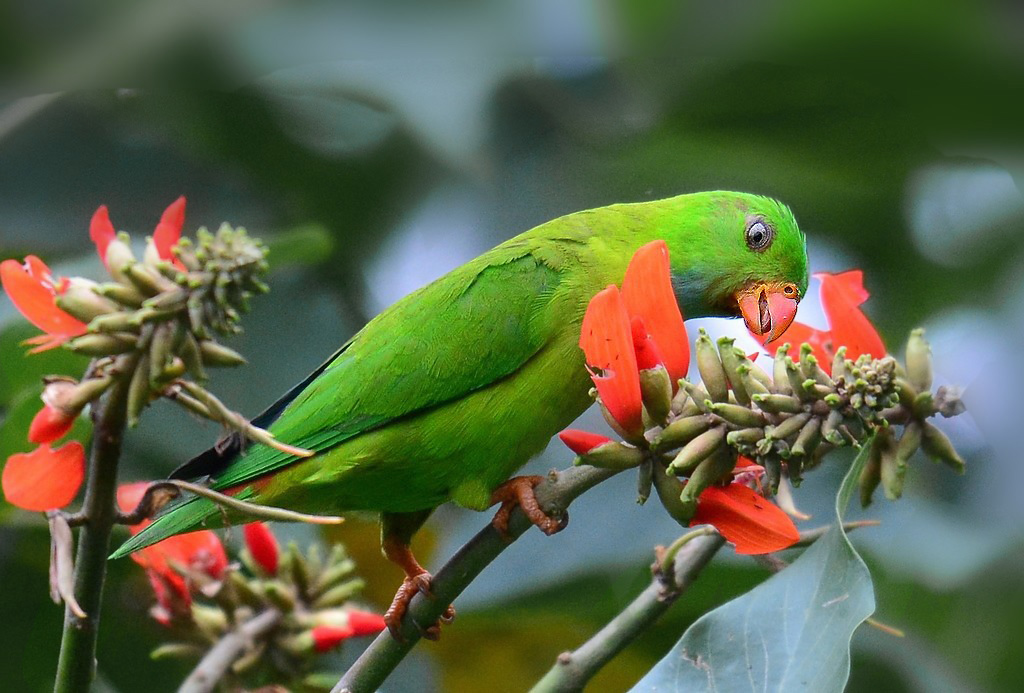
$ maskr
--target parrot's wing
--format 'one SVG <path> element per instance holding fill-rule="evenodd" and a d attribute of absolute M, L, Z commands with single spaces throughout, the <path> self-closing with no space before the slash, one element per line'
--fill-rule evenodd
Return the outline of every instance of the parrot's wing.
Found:
<path fill-rule="evenodd" d="M 553 333 L 558 319 L 551 307 L 552 298 L 563 277 L 559 253 L 527 247 L 514 254 L 507 245 L 501 255 L 493 251 L 403 299 L 373 320 L 300 390 L 282 410 L 269 430 L 283 443 L 321 452 L 364 432 L 463 396 L 513 374 L 541 349 Z M 217 472 L 213 488 L 224 489 L 249 481 L 301 459 L 264 445 L 254 444 Z"/>

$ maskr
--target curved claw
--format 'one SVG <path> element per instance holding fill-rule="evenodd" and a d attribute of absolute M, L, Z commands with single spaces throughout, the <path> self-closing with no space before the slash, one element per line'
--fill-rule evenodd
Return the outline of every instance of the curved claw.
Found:
<path fill-rule="evenodd" d="M 401 634 L 402 623 L 412 599 L 418 592 L 429 598 L 434 598 L 431 589 L 432 576 L 426 572 L 406 577 L 397 591 L 392 603 L 383 616 L 384 622 L 392 636 L 397 642 L 405 643 L 405 638 Z M 437 641 L 440 637 L 440 625 L 450 623 L 454 620 L 456 612 L 453 606 L 449 605 L 436 623 L 426 627 L 414 622 L 424 638 Z"/>
<path fill-rule="evenodd" d="M 492 520 L 492 524 L 503 537 L 508 538 L 508 523 L 512 509 L 518 505 L 530 521 L 548 535 L 554 534 L 565 528 L 568 522 L 568 515 L 563 513 L 560 517 L 549 516 L 539 506 L 534 489 L 545 478 L 541 476 L 521 476 L 512 478 L 500 486 L 492 493 L 491 504 L 500 503 L 501 505 Z"/>

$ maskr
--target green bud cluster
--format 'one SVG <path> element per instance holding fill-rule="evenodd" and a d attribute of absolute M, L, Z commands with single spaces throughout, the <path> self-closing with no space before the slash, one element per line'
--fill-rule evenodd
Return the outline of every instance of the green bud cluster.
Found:
<path fill-rule="evenodd" d="M 124 233 L 112 242 L 106 257 L 112 281 L 96 285 L 77 285 L 57 298 L 58 307 L 88 324 L 88 333 L 66 342 L 67 349 L 96 358 L 92 372 L 98 377 L 129 378 L 128 424 L 135 425 L 142 410 L 155 398 L 165 394 L 172 383 L 185 376 L 205 381 L 207 368 L 236 366 L 246 363 L 241 354 L 217 341 L 216 336 L 238 334 L 240 315 L 248 310 L 250 297 L 269 290 L 259 277 L 268 270 L 265 247 L 242 229 L 223 224 L 215 234 L 200 228 L 195 242 L 183 237 L 174 249 L 178 262 L 174 263 L 159 258 L 151 248 L 142 261 L 135 258 Z"/>
<path fill-rule="evenodd" d="M 314 627 L 335 625 L 344 621 L 351 602 L 363 589 L 365 582 L 354 575 L 355 565 L 342 545 L 336 543 L 327 557 L 322 557 L 315 544 L 304 554 L 293 541 L 281 555 L 277 572 L 270 576 L 245 548 L 240 553 L 241 564 L 231 563 L 218 581 L 201 572 L 182 571 L 198 598 L 173 610 L 174 615 L 169 624 L 176 639 L 153 650 L 152 658 L 199 658 L 231 632 L 263 613 L 273 609 L 281 614 L 276 625 L 260 634 L 248 647 L 248 652 L 232 665 L 227 688 L 233 689 L 244 680 L 290 681 L 299 684 L 312 668 L 317 656 L 311 634 Z"/>
<path fill-rule="evenodd" d="M 909 460 L 919 450 L 963 473 L 964 464 L 947 437 L 927 420 L 937 414 L 953 417 L 964 410 L 958 391 L 947 387 L 931 393 L 932 371 L 929 347 L 920 329 L 911 333 L 905 368 L 892 357 L 847 359 L 845 347 L 838 350 L 828 374 L 820 365 L 806 343 L 793 358 L 789 344 L 778 348 L 769 376 L 727 337 L 718 340 L 717 347 L 703 330 L 695 342 L 696 362 L 703 382 L 697 384 L 681 379 L 676 397 L 652 407 L 648 390 L 644 391 L 645 422 L 651 425 L 629 455 L 617 454 L 615 467 L 641 465 L 641 489 L 652 484 L 669 512 L 684 525 L 694 516 L 698 495 L 711 485 L 729 481 L 738 455 L 745 455 L 764 467 L 767 490 L 774 494 L 784 473 L 797 486 L 805 471 L 818 465 L 830 451 L 871 441 L 871 456 L 861 480 L 862 502 L 868 504 L 876 487 L 882 485 L 888 498 L 900 497 Z M 605 466 L 601 460 L 582 457 L 583 463 Z M 666 411 L 661 417 L 651 413 Z M 897 437 L 895 427 L 903 427 Z"/>

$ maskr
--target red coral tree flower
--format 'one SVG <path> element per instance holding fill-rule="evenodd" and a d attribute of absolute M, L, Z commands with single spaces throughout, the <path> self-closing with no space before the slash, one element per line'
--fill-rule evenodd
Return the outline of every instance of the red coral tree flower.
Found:
<path fill-rule="evenodd" d="M 268 575 L 273 576 L 277 574 L 279 565 L 279 556 L 280 552 L 278 543 L 273 533 L 264 522 L 252 522 L 244 526 L 243 533 L 246 546 L 254 562 Z"/>
<path fill-rule="evenodd" d="M 356 610 L 338 610 L 333 613 L 332 623 L 315 626 L 311 631 L 313 646 L 316 652 L 323 653 L 333 649 L 348 638 L 376 634 L 384 630 L 386 625 L 382 616 L 371 612 Z"/>
<path fill-rule="evenodd" d="M 863 271 L 851 270 L 837 274 L 818 273 L 813 276 L 821 281 L 820 293 L 822 305 L 829 324 L 829 330 L 820 330 L 802 323 L 793 323 L 784 334 L 784 338 L 763 346 L 774 356 L 780 345 L 787 342 L 793 345 L 809 344 L 822 369 L 830 374 L 836 351 L 841 347 L 846 346 L 846 357 L 854 360 L 865 354 L 873 358 L 882 358 L 886 353 L 885 345 L 877 331 L 860 307 L 870 296 L 863 284 Z M 759 341 L 763 339 L 755 336 Z"/>
<path fill-rule="evenodd" d="M 0 262 L 0 281 L 5 292 L 18 310 L 29 322 L 46 333 L 27 341 L 36 346 L 30 353 L 34 353 L 54 348 L 73 338 L 84 334 L 87 330 L 86 324 L 57 307 L 56 298 L 67 289 L 67 281 L 62 279 L 55 280 L 49 267 L 35 255 L 29 255 L 22 264 L 13 259 Z"/>
<path fill-rule="evenodd" d="M 713 486 L 706 489 L 700 495 L 696 512 L 689 526 L 706 524 L 711 525 L 729 542 L 733 544 L 737 554 L 750 555 L 769 553 L 787 548 L 800 540 L 799 532 L 790 517 L 776 505 L 742 483 L 734 482 L 726 486 Z"/>
<path fill-rule="evenodd" d="M 166 589 L 155 589 L 160 605 L 172 613 L 191 603 L 190 590 L 185 578 L 179 570 L 190 570 L 204 573 L 215 579 L 221 579 L 229 561 L 222 543 L 212 530 L 200 530 L 171 537 L 131 554 L 132 559 L 145 569 L 150 580 L 155 585 L 159 582 Z M 141 500 L 148 486 L 148 481 L 121 485 L 117 492 L 117 503 L 122 512 L 128 513 L 133 511 Z M 150 519 L 129 527 L 130 534 L 136 534 L 150 524 Z"/>
<path fill-rule="evenodd" d="M 664 365 L 675 387 L 688 370 L 690 357 L 688 339 L 671 283 L 667 248 L 663 242 L 657 241 L 642 247 L 631 260 L 620 292 L 613 284 L 593 297 L 584 317 L 580 343 L 603 405 L 626 438 L 642 435 L 642 403 L 639 370 Z M 712 487 L 701 493 L 692 525 L 711 524 L 742 554 L 760 554 L 787 548 L 799 539 L 798 531 L 789 516 L 774 504 L 743 483 L 736 481 L 728 485 Z M 576 454 L 586 455 L 613 441 L 604 436 L 570 428 L 558 436 Z M 737 474 L 750 475 L 760 468 L 748 459 L 740 458 L 736 466 Z"/>
<path fill-rule="evenodd" d="M 15 454 L 9 457 L 2 473 L 2 486 L 5 498 L 12 504 L 27 510 L 43 512 L 64 507 L 75 498 L 83 482 L 85 474 L 85 452 L 80 442 L 72 441 L 54 450 L 48 445 L 43 445 L 28 453 Z"/>

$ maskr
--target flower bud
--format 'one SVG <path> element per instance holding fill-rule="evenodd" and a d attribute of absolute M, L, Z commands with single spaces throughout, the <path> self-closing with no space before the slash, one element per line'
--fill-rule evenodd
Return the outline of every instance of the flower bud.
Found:
<path fill-rule="evenodd" d="M 653 463 L 653 485 L 660 501 L 669 515 L 684 527 L 688 526 L 693 516 L 694 508 L 688 508 L 681 502 L 680 497 L 684 487 L 681 481 L 667 470 L 661 464 Z"/>
<path fill-rule="evenodd" d="M 787 394 L 756 394 L 751 397 L 756 405 L 764 411 L 775 414 L 781 414 L 785 413 L 796 414 L 802 412 L 804 405 L 796 398 Z"/>
<path fill-rule="evenodd" d="M 848 377 L 849 372 L 847 366 L 846 354 L 847 350 L 847 346 L 841 346 L 837 349 L 833 359 L 831 376 L 834 382 L 842 378 Z"/>
<path fill-rule="evenodd" d="M 881 457 L 879 453 L 879 449 L 875 441 L 872 442 L 866 461 L 859 477 L 861 507 L 866 508 L 871 504 L 874 492 L 881 481 Z"/>
<path fill-rule="evenodd" d="M 105 252 L 104 262 L 112 277 L 123 284 L 131 284 L 124 272 L 125 267 L 137 262 L 129 244 L 130 238 L 126 233 L 118 233 L 116 238 L 111 240 Z"/>
<path fill-rule="evenodd" d="M 760 380 L 756 375 L 757 371 L 764 372 L 748 361 L 741 364 L 737 369 L 737 373 L 744 389 L 751 397 L 756 394 L 768 394 L 771 392 L 770 387 Z"/>
<path fill-rule="evenodd" d="M 273 533 L 264 522 L 252 522 L 244 526 L 243 531 L 246 547 L 256 566 L 266 575 L 275 576 L 278 570 L 280 552 L 278 543 Z"/>
<path fill-rule="evenodd" d="M 791 449 L 792 455 L 801 457 L 812 453 L 819 443 L 821 439 L 820 430 L 822 422 L 820 418 L 813 417 L 804 425 Z"/>
<path fill-rule="evenodd" d="M 652 368 L 644 369 L 639 371 L 639 377 L 643 406 L 654 425 L 663 425 L 671 411 L 672 385 L 668 372 L 663 365 L 659 364 Z"/>
<path fill-rule="evenodd" d="M 905 466 L 921 446 L 922 440 L 922 428 L 920 422 L 912 421 L 905 426 L 897 446 L 897 456 L 901 464 Z"/>
<path fill-rule="evenodd" d="M 205 365 L 225 367 L 233 367 L 247 364 L 246 359 L 238 352 L 230 348 L 220 344 L 212 340 L 199 340 L 199 349 L 202 360 Z"/>
<path fill-rule="evenodd" d="M 728 402 L 728 383 L 722 363 L 716 350 L 705 330 L 701 329 L 700 334 L 695 344 L 697 363 L 703 384 L 714 402 Z"/>
<path fill-rule="evenodd" d="M 792 390 L 789 383 L 789 379 L 786 366 L 790 344 L 786 343 L 779 347 L 775 355 L 773 362 L 773 382 L 775 390 L 781 394 L 791 394 Z"/>
<path fill-rule="evenodd" d="M 133 287 L 120 283 L 111 282 L 99 284 L 94 288 L 95 292 L 125 307 L 134 308 L 140 307 L 145 299 L 145 297 Z"/>
<path fill-rule="evenodd" d="M 696 511 L 698 498 L 705 489 L 718 482 L 731 473 L 736 461 L 736 455 L 725 448 L 720 448 L 713 454 L 707 457 L 697 465 L 680 494 L 680 498 L 684 511 L 692 517 Z"/>
<path fill-rule="evenodd" d="M 723 370 L 737 400 L 744 407 L 750 403 L 750 396 L 738 371 L 742 363 L 741 359 L 742 352 L 738 353 L 734 345 L 735 339 L 723 337 L 718 340 L 718 350 Z"/>
<path fill-rule="evenodd" d="M 932 367 L 930 346 L 924 337 L 924 330 L 919 328 L 912 331 L 906 349 L 906 367 L 908 379 L 913 386 L 922 391 L 930 390 L 932 382 Z"/>
<path fill-rule="evenodd" d="M 753 428 L 748 428 L 729 432 L 726 437 L 727 444 L 731 446 L 746 446 L 755 445 L 765 437 L 764 428 L 757 427 Z"/>
<path fill-rule="evenodd" d="M 725 420 L 728 423 L 746 428 L 751 427 L 763 426 L 766 422 L 764 417 L 761 413 L 743 406 L 726 403 L 711 403 L 710 407 L 713 413 Z"/>
<path fill-rule="evenodd" d="M 606 469 L 626 469 L 638 466 L 644 459 L 644 453 L 635 447 L 616 441 L 611 441 L 607 443 L 593 448 L 588 452 L 578 456 L 578 463 Z"/>
<path fill-rule="evenodd" d="M 98 316 L 118 311 L 120 307 L 112 301 L 98 294 L 94 289 L 97 285 L 91 281 L 74 278 L 68 281 L 67 288 L 56 296 L 55 301 L 58 308 L 78 319 L 87 323 Z"/>
<path fill-rule="evenodd" d="M 725 427 L 718 426 L 699 435 L 686 444 L 669 465 L 669 471 L 674 474 L 683 473 L 693 469 L 724 445 L 725 439 Z"/>
<path fill-rule="evenodd" d="M 652 441 L 652 448 L 656 450 L 670 450 L 680 446 L 707 430 L 711 426 L 708 417 L 702 414 L 677 419 L 667 425 L 663 431 Z"/>
<path fill-rule="evenodd" d="M 766 438 L 770 440 L 783 440 L 799 432 L 810 419 L 812 415 L 807 412 L 801 412 L 783 420 L 780 424 L 766 430 Z"/>
<path fill-rule="evenodd" d="M 613 442 L 612 439 L 602 435 L 576 429 L 567 429 L 557 434 L 561 441 L 572 451 L 578 455 L 584 455 L 596 448 Z"/>
<path fill-rule="evenodd" d="M 900 498 L 902 494 L 907 465 L 898 458 L 897 447 L 890 428 L 880 429 L 876 434 L 874 443 L 877 447 L 880 463 L 881 482 L 887 498 L 893 500 Z"/>
<path fill-rule="evenodd" d="M 959 474 L 963 474 L 965 470 L 965 462 L 957 452 L 947 436 L 935 426 L 927 422 L 921 422 L 921 446 L 925 453 L 935 460 L 946 464 L 951 467 Z"/>
<path fill-rule="evenodd" d="M 109 356 L 126 353 L 135 349 L 137 344 L 137 338 L 133 335 L 122 333 L 116 334 L 88 334 L 72 339 L 66 343 L 66 347 L 74 353 L 95 357 Z"/>
<path fill-rule="evenodd" d="M 649 497 L 652 489 L 654 468 L 653 460 L 647 459 L 638 466 L 637 499 L 637 503 L 641 505 L 645 504 Z"/>

